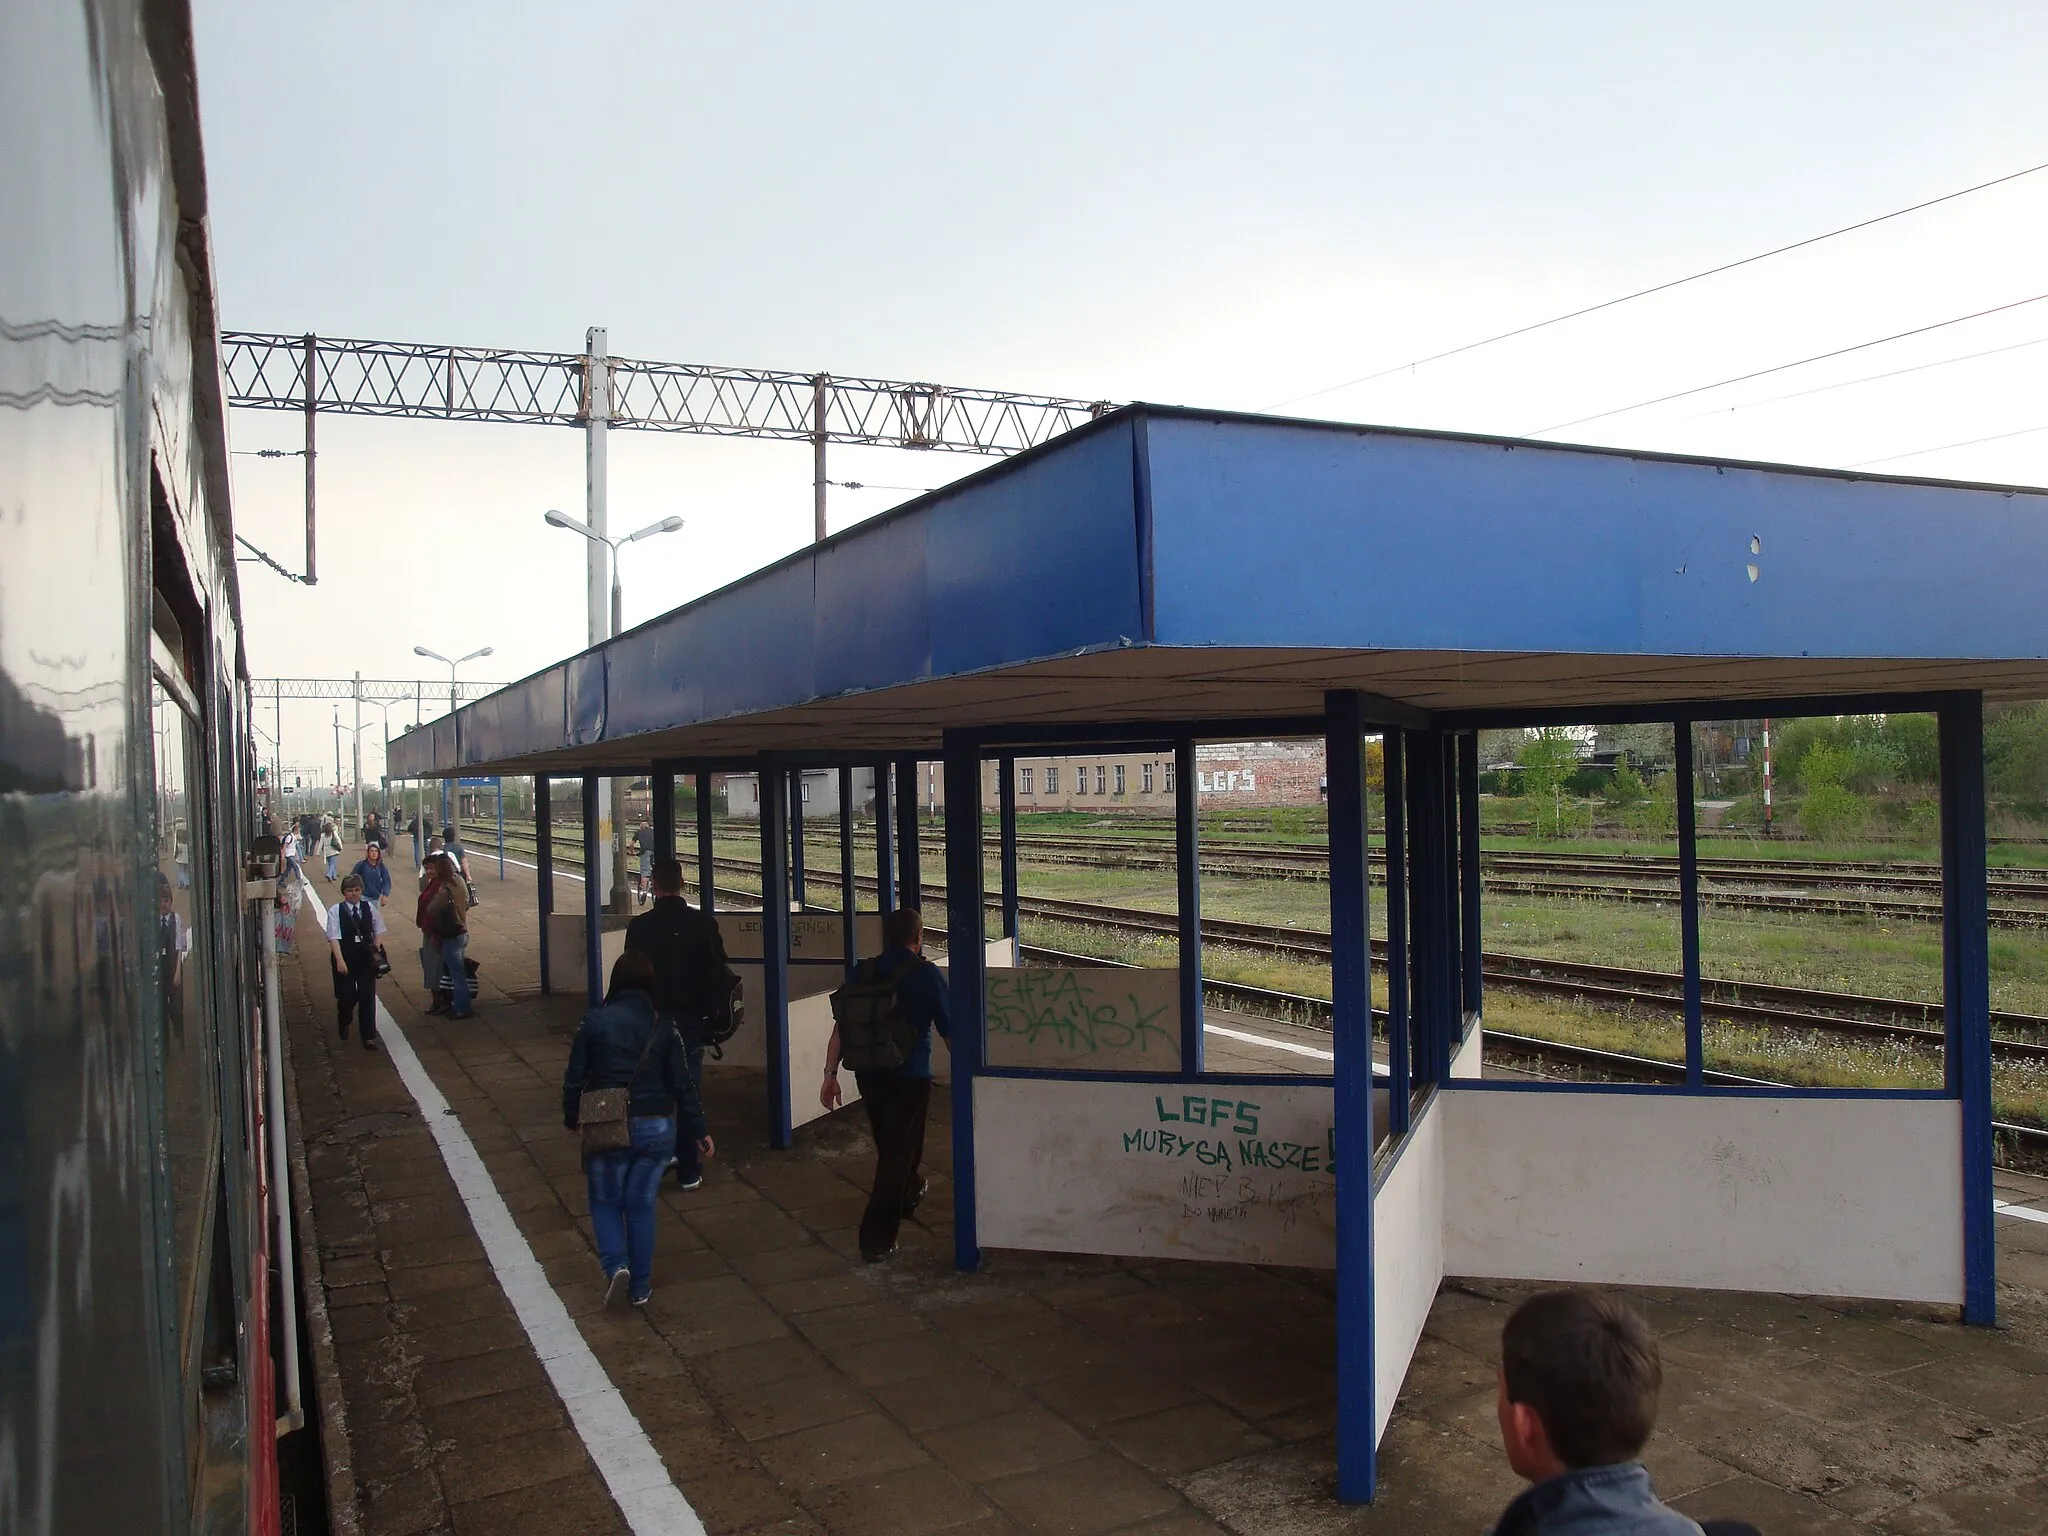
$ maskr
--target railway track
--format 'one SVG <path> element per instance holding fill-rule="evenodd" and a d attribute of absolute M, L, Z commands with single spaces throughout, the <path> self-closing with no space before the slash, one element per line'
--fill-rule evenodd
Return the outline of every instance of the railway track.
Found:
<path fill-rule="evenodd" d="M 1932 1049 L 1943 1043 L 1939 1002 L 1886 998 L 1703 977 L 1703 1014 L 1717 1022 L 1903 1042 Z M 1607 1006 L 1682 1014 L 1683 978 L 1676 973 L 1490 952 L 1482 957 L 1482 976 L 1487 985 L 1523 992 L 1573 997 Z M 1178 920 L 1172 913 L 1034 896 L 1019 901 L 1020 917 L 1150 937 L 1178 938 Z M 1330 961 L 1328 933 L 1205 916 L 1202 923 L 1204 940 L 1316 964 Z M 1994 1061 L 2035 1064 L 2048 1062 L 2048 1017 L 1999 1011 L 1992 1015 Z M 758 879 L 758 862 L 722 856 L 714 862 L 718 871 Z M 1248 987 L 1246 997 L 1285 999 L 1290 1009 L 1308 1000 L 1293 994 Z M 719 885 L 719 898 L 758 900 L 758 890 Z M 558 845 L 556 859 L 563 867 L 581 869 L 581 860 Z M 1222 995 L 1241 986 L 1205 978 L 1205 988 Z M 1385 968 L 1385 941 L 1374 940 L 1374 965 Z M 508 834 L 508 849 L 531 854 L 531 843 L 516 844 Z M 873 877 L 856 876 L 857 888 L 873 891 Z M 926 887 L 929 899 L 943 900 L 942 887 Z"/>

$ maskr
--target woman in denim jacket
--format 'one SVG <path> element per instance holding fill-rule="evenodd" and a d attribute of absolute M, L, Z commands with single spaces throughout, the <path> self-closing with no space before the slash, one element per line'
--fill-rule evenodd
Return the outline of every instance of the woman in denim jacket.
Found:
<path fill-rule="evenodd" d="M 680 1035 L 658 1019 L 652 996 L 655 978 L 652 962 L 645 953 L 628 950 L 613 967 L 605 1004 L 585 1014 L 573 1043 L 563 1083 L 564 1125 L 578 1131 L 583 1091 L 629 1086 L 628 1119 L 631 1145 L 586 1154 L 584 1159 L 589 1207 L 609 1308 L 628 1295 L 633 1306 L 645 1305 L 650 1297 L 657 1194 L 662 1175 L 674 1156 L 679 1125 L 706 1159 L 715 1152 Z"/>

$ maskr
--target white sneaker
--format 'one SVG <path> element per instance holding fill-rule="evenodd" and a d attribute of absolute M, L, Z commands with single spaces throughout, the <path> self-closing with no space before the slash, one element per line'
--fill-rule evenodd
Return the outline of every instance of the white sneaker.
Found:
<path fill-rule="evenodd" d="M 622 1266 L 611 1274 L 606 1288 L 603 1305 L 608 1310 L 614 1309 L 619 1302 L 627 1297 L 630 1280 L 630 1270 Z"/>

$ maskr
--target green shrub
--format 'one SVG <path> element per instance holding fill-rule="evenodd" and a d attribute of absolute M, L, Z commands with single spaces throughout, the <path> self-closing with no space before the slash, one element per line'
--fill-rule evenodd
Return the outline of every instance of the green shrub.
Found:
<path fill-rule="evenodd" d="M 1851 840 L 1863 830 L 1868 818 L 1868 808 L 1862 797 L 1838 784 L 1823 783 L 1808 792 L 1798 812 L 1800 828 L 1808 837 L 1824 842 L 1843 842 Z"/>

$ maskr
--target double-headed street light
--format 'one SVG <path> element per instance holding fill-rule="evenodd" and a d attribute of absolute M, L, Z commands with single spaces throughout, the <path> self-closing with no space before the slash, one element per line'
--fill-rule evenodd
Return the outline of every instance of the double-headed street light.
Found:
<path fill-rule="evenodd" d="M 618 551 L 624 545 L 657 535 L 681 530 L 685 520 L 679 516 L 667 517 L 629 534 L 615 538 L 597 532 L 584 523 L 576 520 L 557 510 L 550 509 L 544 515 L 544 521 L 552 526 L 576 532 L 592 542 L 606 547 L 611 554 L 610 615 L 609 635 L 616 635 L 622 631 L 622 596 L 619 575 Z"/>
<path fill-rule="evenodd" d="M 416 655 L 441 662 L 450 667 L 450 710 L 452 714 L 458 708 L 458 694 L 456 673 L 459 666 L 472 660 L 494 655 L 494 647 L 486 646 L 457 658 L 451 659 L 424 646 L 416 645 L 413 650 Z"/>

